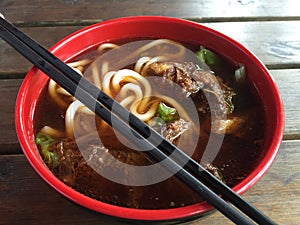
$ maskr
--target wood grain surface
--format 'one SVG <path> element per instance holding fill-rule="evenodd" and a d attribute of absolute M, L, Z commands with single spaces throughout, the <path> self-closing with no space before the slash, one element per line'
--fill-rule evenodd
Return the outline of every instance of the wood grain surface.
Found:
<path fill-rule="evenodd" d="M 2 0 L 0 6 L 2 13 L 9 19 L 13 21 L 35 22 L 40 21 L 66 21 L 75 20 L 76 22 L 84 20 L 106 20 L 120 17 L 138 15 L 159 15 L 186 18 L 202 19 L 204 21 L 213 18 L 218 18 L 222 19 L 221 21 L 237 18 L 254 17 L 273 18 L 292 17 L 299 18 L 299 12 L 297 7 L 298 1 L 294 0 L 283 1 L 279 0 L 267 1 L 269 0 L 207 0 L 203 1 L 195 0 L 164 0 L 160 1 L 154 0 L 147 0 L 143 1 L 137 0 L 114 0 L 110 1 L 104 0 L 38 0 L 40 1 L 30 0 L 25 1 L 19 0 Z"/>
<path fill-rule="evenodd" d="M 271 167 L 262 179 L 243 195 L 248 201 L 274 219 L 278 224 L 289 225 L 298 225 L 300 220 L 300 103 L 300 16 L 297 0 L 276 1 L 262 0 L 163 0 L 54 0 L 50 1 L 46 0 L 0 0 L 0 11 L 9 20 L 44 46 L 49 48 L 62 38 L 90 24 L 120 17 L 139 15 L 159 15 L 183 18 L 202 23 L 227 35 L 238 41 L 250 49 L 269 69 L 280 90 L 284 102 L 286 122 L 285 127 L 284 140 L 278 155 Z M 76 204 L 64 197 L 47 184 L 32 168 L 24 155 L 19 145 L 15 130 L 14 120 L 15 102 L 19 88 L 27 72 L 32 67 L 29 63 L 4 41 L 0 40 L 0 187 L 0 225 L 43 224 L 105 224 L 120 225 L 128 223 L 91 211 Z M 189 223 L 193 225 L 207 224 L 214 225 L 233 224 L 217 211 L 209 215 Z"/>

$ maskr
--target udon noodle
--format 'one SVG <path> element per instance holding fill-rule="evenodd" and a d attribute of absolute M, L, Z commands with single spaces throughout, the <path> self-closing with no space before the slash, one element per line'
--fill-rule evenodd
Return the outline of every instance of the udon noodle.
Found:
<path fill-rule="evenodd" d="M 153 117 L 155 116 L 159 102 L 164 102 L 175 107 L 183 117 L 188 118 L 187 114 L 177 101 L 169 97 L 161 95 L 155 99 L 151 98 L 151 87 L 147 79 L 145 79 L 144 75 L 149 65 L 155 62 L 172 60 L 174 58 L 178 58 L 183 57 L 185 49 L 183 46 L 169 40 L 160 39 L 151 42 L 138 49 L 132 53 L 132 56 L 138 55 L 152 48 L 160 45 L 169 44 L 178 47 L 178 52 L 174 54 L 167 54 L 163 56 L 153 57 L 142 57 L 138 59 L 133 69 L 121 69 L 117 71 L 108 71 L 108 62 L 106 61 L 97 66 L 102 68 L 102 74 L 100 75 L 98 70 L 95 63 L 91 65 L 92 71 L 92 82 L 99 88 L 109 96 L 114 98 L 117 92 L 120 98 L 119 102 L 122 106 L 127 107 L 130 105 L 129 110 L 133 113 L 140 119 L 147 122 Z M 57 103 L 61 107 L 67 107 L 65 118 L 66 132 L 67 136 L 72 136 L 74 128 L 74 117 L 77 111 L 88 114 L 92 114 L 92 112 L 52 80 L 51 79 L 48 86 L 49 94 Z M 82 76 L 85 68 L 92 62 L 87 58 L 67 64 Z M 117 45 L 110 43 L 106 43 L 101 45 L 96 49 L 100 52 L 109 49 L 119 48 Z M 48 130 L 53 136 L 62 136 L 60 131 L 55 131 L 54 128 L 47 128 L 42 131 L 48 134 Z M 126 94 L 130 92 L 130 95 Z"/>

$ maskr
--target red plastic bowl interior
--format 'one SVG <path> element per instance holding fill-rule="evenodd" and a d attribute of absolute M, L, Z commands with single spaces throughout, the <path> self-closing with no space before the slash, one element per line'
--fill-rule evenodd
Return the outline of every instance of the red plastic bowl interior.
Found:
<path fill-rule="evenodd" d="M 192 22 L 180 19 L 156 16 L 147 16 L 143 17 L 133 17 L 117 19 L 93 25 L 77 32 L 67 37 L 51 48 L 52 52 L 65 61 L 103 42 L 114 40 L 142 37 L 165 38 L 206 46 L 225 56 L 233 61 L 246 65 L 247 73 L 263 100 L 266 111 L 267 119 L 265 152 L 265 156 L 255 170 L 244 180 L 233 189 L 240 194 L 246 191 L 262 177 L 273 161 L 278 151 L 283 136 L 284 118 L 282 101 L 277 86 L 268 71 L 258 58 L 255 56 L 241 44 L 218 32 L 199 24 Z M 143 210 L 133 209 L 115 206 L 98 201 L 81 194 L 70 188 L 55 177 L 42 162 L 34 142 L 33 125 L 33 114 L 38 97 L 48 80 L 47 76 L 33 67 L 29 72 L 24 81 L 20 89 L 16 105 L 16 127 L 19 140 L 25 154 L 29 161 L 40 176 L 58 191 L 70 199 L 79 204 L 93 210 L 116 217 L 139 220 L 168 220 L 185 218 L 202 214 L 212 209 L 207 203 L 203 203 L 174 209 L 156 210 Z"/>

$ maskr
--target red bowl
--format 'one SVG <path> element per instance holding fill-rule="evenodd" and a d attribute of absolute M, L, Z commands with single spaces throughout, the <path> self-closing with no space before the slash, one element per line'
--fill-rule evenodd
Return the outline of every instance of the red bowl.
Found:
<path fill-rule="evenodd" d="M 265 173 L 275 158 L 280 146 L 284 129 L 284 112 L 282 100 L 278 89 L 271 75 L 263 64 L 252 52 L 236 41 L 214 30 L 200 24 L 181 19 L 157 16 L 141 16 L 137 17 L 120 18 L 96 24 L 78 31 L 65 38 L 51 48 L 51 52 L 56 55 L 64 61 L 69 60 L 94 47 L 101 43 L 113 40 L 144 37 L 165 38 L 187 43 L 202 45 L 221 53 L 230 60 L 244 64 L 247 69 L 248 76 L 262 98 L 266 113 L 266 135 L 264 155 L 257 167 L 252 171 L 250 175 L 233 188 L 237 193 L 242 194 L 257 182 Z M 33 117 L 38 97 L 50 78 L 34 67 L 28 73 L 20 89 L 16 104 L 16 129 L 19 140 L 25 154 L 31 164 L 41 177 L 59 192 L 75 202 L 90 209 L 109 215 L 120 218 L 127 219 L 153 221 L 190 219 L 201 215 L 213 209 L 209 204 L 205 202 L 188 206 L 178 208 L 159 210 L 145 210 L 128 208 L 111 205 L 88 197 L 80 193 L 69 187 L 53 175 L 43 162 L 40 156 L 34 140 L 33 121 Z"/>

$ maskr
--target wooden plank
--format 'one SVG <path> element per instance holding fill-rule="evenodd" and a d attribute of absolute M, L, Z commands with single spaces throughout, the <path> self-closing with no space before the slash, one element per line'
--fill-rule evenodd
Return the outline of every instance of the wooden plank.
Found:
<path fill-rule="evenodd" d="M 1 117 L 0 124 L 0 154 L 5 152 L 8 153 L 20 152 L 20 150 L 15 128 L 14 114 L 15 112 L 15 102 L 19 88 L 23 80 L 0 80 L 0 103 L 3 107 L 0 107 L 0 119 Z"/>
<path fill-rule="evenodd" d="M 300 105 L 298 104 L 300 97 L 300 89 L 295 87 L 300 87 L 300 69 L 292 69 L 290 70 L 271 70 L 271 73 L 279 87 L 285 106 L 285 115 L 286 119 L 285 132 L 285 139 L 300 139 Z M 14 119 L 14 112 L 15 102 L 18 90 L 21 84 L 21 80 L 10 79 L 8 80 L 0 80 L 0 104 L 7 107 L 0 108 L 0 154 L 9 153 L 15 153 L 19 152 L 19 147 L 15 132 Z"/>
<path fill-rule="evenodd" d="M 0 55 L 5 57 L 0 57 L 0 77 L 10 77 L 6 75 L 24 74 L 33 66 L 30 63 L 14 49 L 1 39 L 0 40 Z M 57 42 L 66 36 L 76 31 L 82 27 L 48 27 L 46 28 L 26 28 L 20 29 L 34 39 L 42 45 L 47 48 L 49 48 Z"/>
<path fill-rule="evenodd" d="M 300 44 L 299 40 L 300 34 L 300 30 L 296 28 L 300 26 L 300 21 L 283 21 L 281 22 L 258 22 L 220 23 L 204 23 L 208 26 L 227 35 L 243 44 L 255 54 L 270 68 L 281 68 L 280 64 L 287 64 L 293 68 L 300 68 Z"/>
<path fill-rule="evenodd" d="M 285 111 L 285 119 L 286 117 L 285 126 L 285 139 L 300 139 L 300 115 L 299 117 L 300 111 L 299 103 L 300 95 L 300 69 L 294 69 L 292 70 L 272 70 L 270 71 L 274 78 L 280 90 L 283 99 Z"/>
<path fill-rule="evenodd" d="M 268 0 L 223 0 L 208 0 L 204 1 L 192 0 L 170 0 L 158 1 L 148 0 L 144 1 L 136 0 L 109 1 L 103 0 L 67 0 L 63 1 L 59 0 L 51 0 L 53 1 L 42 0 L 38 1 L 30 0 L 25 1 L 21 0 L 1 0 L 0 7 L 3 14 L 12 21 L 23 21 L 27 22 L 38 21 L 77 20 L 97 20 L 101 19 L 105 20 L 120 17 L 138 15 L 160 15 L 178 17 L 186 17 L 209 18 L 222 16 L 222 19 L 240 17 L 272 17 L 275 15 L 278 17 L 295 16 L 300 17 L 296 5 L 298 4 L 297 0 L 291 0 L 287 1 L 275 0 L 271 2 Z"/>
<path fill-rule="evenodd" d="M 300 34 L 300 21 L 284 21 L 280 22 L 270 22 L 266 23 L 256 22 L 214 23 L 206 23 L 206 25 L 224 33 L 243 44 L 256 54 L 266 65 L 272 68 L 279 68 L 283 67 L 292 68 L 300 68 L 300 44 L 299 40 Z M 25 74 L 32 65 L 18 53 L 2 40 L 0 40 L 0 54 L 7 57 L 0 57 L 0 77 L 9 74 Z M 44 46 L 48 48 L 67 35 L 81 28 L 76 26 L 74 27 L 45 27 L 25 28 L 21 29 L 30 36 L 34 38 Z"/>
<path fill-rule="evenodd" d="M 117 225 L 125 224 L 86 209 L 75 204 L 63 197 L 43 181 L 31 167 L 23 155 L 0 155 L 0 224 L 40 224 L 107 224 L 113 224 Z M 300 141 L 284 141 L 278 156 L 270 169 L 262 179 L 247 192 L 243 195 L 245 199 L 261 210 L 273 219 L 279 224 L 297 225 L 299 221 L 300 209 L 299 200 L 300 202 L 300 153 L 298 150 Z M 214 225 L 223 224 L 232 224 L 218 212 L 198 220 L 192 222 L 193 225 L 208 224 Z"/>

